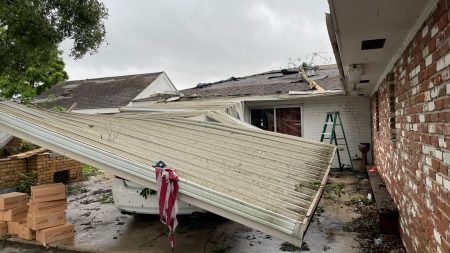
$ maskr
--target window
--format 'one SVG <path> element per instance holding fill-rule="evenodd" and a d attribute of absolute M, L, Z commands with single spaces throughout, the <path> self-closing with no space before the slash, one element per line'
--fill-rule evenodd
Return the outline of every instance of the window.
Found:
<path fill-rule="evenodd" d="M 302 128 L 301 107 L 275 107 L 277 108 L 257 109 L 251 109 L 251 124 L 264 130 L 287 134 L 295 136 L 302 136 Z"/>

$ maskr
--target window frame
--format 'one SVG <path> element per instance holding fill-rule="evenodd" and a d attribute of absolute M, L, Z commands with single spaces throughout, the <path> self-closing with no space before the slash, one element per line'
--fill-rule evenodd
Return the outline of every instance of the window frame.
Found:
<path fill-rule="evenodd" d="M 304 138 L 304 114 L 303 105 L 280 105 L 276 106 L 272 105 L 268 105 L 266 106 L 259 106 L 251 107 L 249 108 L 250 116 L 250 122 L 252 122 L 251 110 L 258 110 L 267 109 L 271 109 L 273 110 L 274 120 L 274 131 L 272 132 L 278 132 L 277 125 L 277 118 L 276 109 L 289 108 L 294 108 L 298 107 L 300 111 L 300 135 L 302 136 L 298 136 Z"/>

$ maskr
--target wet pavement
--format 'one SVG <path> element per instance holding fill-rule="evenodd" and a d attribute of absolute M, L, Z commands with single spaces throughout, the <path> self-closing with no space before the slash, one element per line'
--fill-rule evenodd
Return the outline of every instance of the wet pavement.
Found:
<path fill-rule="evenodd" d="M 343 252 L 348 253 L 359 252 L 358 244 L 355 240 L 356 233 L 348 232 L 346 228 L 352 219 L 359 216 L 353 207 L 344 203 L 357 199 L 367 197 L 366 193 L 357 189 L 358 181 L 351 173 L 339 173 L 330 177 L 330 183 L 318 206 L 318 210 L 315 215 L 306 234 L 302 248 L 298 248 L 266 234 L 249 228 L 210 213 L 196 214 L 185 216 L 178 216 L 179 224 L 176 233 L 176 251 L 171 251 L 168 244 L 166 227 L 160 223 L 158 216 L 146 215 L 123 215 L 116 209 L 112 203 L 110 187 L 112 182 L 112 176 L 104 174 L 93 177 L 88 181 L 80 184 L 72 185 L 71 190 L 75 195 L 68 197 L 69 204 L 67 212 L 68 221 L 75 224 L 76 236 L 73 240 L 62 241 L 50 244 L 50 247 L 87 252 L 207 252 L 219 253 L 228 252 L 232 253 L 249 252 Z M 23 252 L 21 251 L 8 251 L 18 247 L 9 248 L 0 246 L 0 252 Z M 10 238 L 14 241 L 36 244 L 36 242 L 27 242 L 14 238 Z M 42 250 L 42 246 L 33 246 Z"/>

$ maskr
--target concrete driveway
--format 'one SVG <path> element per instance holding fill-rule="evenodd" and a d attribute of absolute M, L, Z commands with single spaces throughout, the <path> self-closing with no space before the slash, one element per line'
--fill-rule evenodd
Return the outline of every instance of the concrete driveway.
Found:
<path fill-rule="evenodd" d="M 353 176 L 331 177 L 332 184 L 346 185 L 342 192 L 330 191 L 327 198 L 322 198 L 318 211 L 307 232 L 304 245 L 301 249 L 259 231 L 254 230 L 210 213 L 178 216 L 179 224 L 176 233 L 176 248 L 174 252 L 211 252 L 216 253 L 229 252 L 233 253 L 244 252 L 298 252 L 302 251 L 319 252 L 343 252 L 348 253 L 359 252 L 358 244 L 354 239 L 357 235 L 352 232 L 345 232 L 345 227 L 353 218 L 358 216 L 353 207 L 344 204 L 345 201 L 365 196 L 350 188 L 355 179 Z M 169 247 L 166 227 L 160 223 L 158 216 L 146 215 L 122 215 L 111 202 L 110 188 L 113 176 L 102 174 L 92 178 L 88 181 L 72 185 L 71 192 L 75 194 L 68 197 L 69 205 L 67 213 L 68 221 L 75 224 L 76 236 L 74 240 L 64 241 L 53 243 L 49 247 L 86 252 L 172 252 Z M 23 241 L 15 238 L 11 240 L 27 243 L 37 243 Z"/>

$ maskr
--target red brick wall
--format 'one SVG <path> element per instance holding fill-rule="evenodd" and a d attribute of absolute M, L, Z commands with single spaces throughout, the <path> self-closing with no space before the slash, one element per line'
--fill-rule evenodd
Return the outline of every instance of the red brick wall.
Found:
<path fill-rule="evenodd" d="M 450 252 L 450 124 L 450 47 L 449 2 L 440 0 L 435 10 L 423 25 L 413 40 L 392 69 L 393 77 L 391 82 L 387 76 L 378 91 L 378 96 L 374 95 L 372 99 L 372 121 L 373 127 L 374 161 L 400 211 L 400 222 L 402 239 L 409 252 Z M 389 85 L 393 82 L 395 100 L 390 99 Z M 391 111 L 395 111 L 395 127 L 390 126 Z M 397 133 L 396 139 L 392 141 L 393 131 Z M 377 114 L 376 105 L 378 101 L 379 109 Z M 377 120 L 380 124 L 377 132 Z"/>

